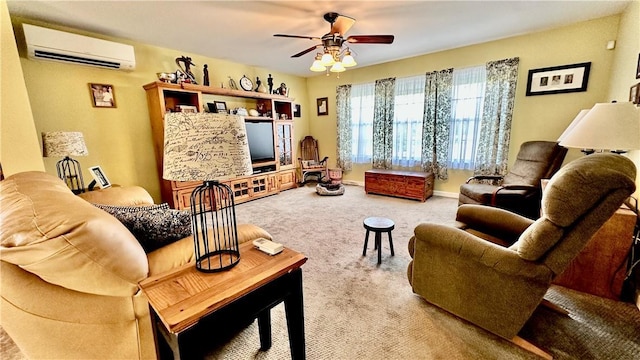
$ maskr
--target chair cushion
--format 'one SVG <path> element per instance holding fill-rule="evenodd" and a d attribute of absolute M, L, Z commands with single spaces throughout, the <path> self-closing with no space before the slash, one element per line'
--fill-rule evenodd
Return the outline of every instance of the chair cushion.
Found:
<path fill-rule="evenodd" d="M 0 182 L 0 218 L 2 222 L 0 229 L 0 254 L 3 260 L 19 266 L 48 282 L 74 290 L 93 294 L 117 296 L 131 296 L 138 291 L 138 282 L 147 277 L 148 269 L 146 254 L 134 236 L 116 219 L 72 193 L 62 180 L 43 172 L 25 172 L 13 175 Z"/>
<path fill-rule="evenodd" d="M 530 141 L 522 144 L 517 155 L 517 158 L 509 172 L 504 176 L 503 184 L 517 184 L 532 185 L 538 187 L 540 186 L 539 180 L 548 176 L 549 169 L 554 163 L 554 159 L 558 156 L 558 152 L 564 149 L 555 142 L 543 141 Z"/>

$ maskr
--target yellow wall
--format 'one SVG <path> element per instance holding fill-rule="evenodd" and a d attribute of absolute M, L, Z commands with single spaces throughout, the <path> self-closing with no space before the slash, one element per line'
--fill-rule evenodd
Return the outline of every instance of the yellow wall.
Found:
<path fill-rule="evenodd" d="M 555 140 L 581 109 L 590 108 L 594 103 L 628 98 L 628 88 L 637 81 L 634 77 L 640 45 L 638 30 L 640 21 L 640 2 L 632 2 L 622 15 L 607 17 L 551 30 L 430 54 L 369 67 L 357 67 L 342 73 L 340 77 L 320 75 L 306 79 L 218 59 L 91 34 L 17 18 L 12 18 L 19 51 L 24 51 L 21 23 L 26 22 L 131 44 L 135 47 L 137 68 L 133 73 L 26 59 L 23 52 L 20 59 L 29 99 L 20 99 L 20 81 L 6 77 L 6 68 L 12 77 L 21 70 L 5 66 L 6 38 L 11 35 L 6 26 L 6 5 L 3 1 L 2 84 L 11 83 L 11 95 L 19 97 L 8 102 L 3 85 L 2 109 L 3 121 L 1 153 L 3 164 L 20 163 L 34 169 L 41 161 L 39 135 L 41 131 L 64 130 L 83 131 L 90 155 L 79 159 L 85 171 L 85 181 L 91 180 L 87 167 L 100 164 L 112 182 L 126 185 L 138 184 L 147 188 L 159 201 L 159 187 L 151 141 L 151 134 L 143 85 L 154 80 L 156 72 L 176 70 L 174 59 L 182 55 L 191 56 L 196 65 L 194 72 L 200 82 L 203 64 L 209 64 L 211 84 L 217 86 L 231 76 L 237 80 L 244 74 L 253 79 L 258 75 L 264 82 L 268 73 L 272 73 L 276 83 L 285 82 L 292 90 L 292 95 L 302 106 L 302 118 L 296 118 L 296 139 L 311 134 L 319 140 L 321 156 L 330 156 L 330 166 L 335 166 L 336 154 L 335 87 L 340 84 L 370 82 L 380 78 L 409 76 L 450 67 L 464 67 L 484 64 L 488 61 L 517 56 L 521 59 L 512 130 L 510 154 L 512 161 L 521 143 L 532 139 Z M 592 61 L 587 92 L 525 97 L 527 73 L 529 69 Z M 88 82 L 114 84 L 117 109 L 92 108 L 88 87 Z M 450 171 L 450 180 L 436 181 L 435 190 L 456 193 L 459 186 L 471 173 L 465 171 Z M 316 98 L 329 97 L 329 116 L 316 116 Z M 367 164 L 344 174 L 344 179 L 362 183 Z M 15 115 L 16 129 L 7 130 L 7 112 Z M 43 159 L 47 172 L 54 173 L 55 159 Z M 582 156 L 577 150 L 571 149 L 565 162 Z M 617 40 L 616 50 L 605 50 L 608 40 Z M 35 131 L 28 118 L 29 101 L 33 112 Z M 638 151 L 629 154 L 640 165 Z"/>
<path fill-rule="evenodd" d="M 33 170 L 44 171 L 44 166 L 39 146 L 39 138 L 36 132 L 26 88 L 23 79 L 23 74 L 14 37 L 6 2 L 2 1 L 0 5 L 0 23 L 1 27 L 0 56 L 0 159 L 5 177 L 18 172 Z"/>
<path fill-rule="evenodd" d="M 124 185 L 140 185 L 147 189 L 156 201 L 160 201 L 159 179 L 156 170 L 145 91 L 142 86 L 157 79 L 156 72 L 172 72 L 178 69 L 174 59 L 183 55 L 192 57 L 196 66 L 192 68 L 198 82 L 202 84 L 203 64 L 208 65 L 211 86 L 219 86 L 223 81 L 228 88 L 228 75 L 237 80 L 244 75 L 254 80 L 258 76 L 265 83 L 270 72 L 277 86 L 283 81 L 291 90 L 291 96 L 299 103 L 307 103 L 306 79 L 259 68 L 185 52 L 91 34 L 20 18 L 12 18 L 21 57 L 21 62 L 32 110 L 37 134 L 47 131 L 82 131 L 89 151 L 88 157 L 78 157 L 83 171 L 86 186 L 92 179 L 87 167 L 100 165 L 112 183 Z M 26 59 L 22 22 L 91 36 L 133 45 L 135 49 L 136 70 L 129 72 L 47 61 Z M 93 108 L 88 83 L 113 84 L 117 108 Z M 308 109 L 302 106 L 302 117 L 295 120 L 297 140 L 308 131 L 306 121 Z M 59 158 L 43 158 L 47 172 L 55 174 L 55 164 Z M 13 138 L 14 143 L 21 141 Z"/>
<path fill-rule="evenodd" d="M 340 78 L 321 76 L 308 79 L 309 93 L 309 107 L 315 106 L 315 98 L 329 97 L 329 115 L 319 117 L 312 113 L 310 119 L 310 130 L 325 149 L 336 149 L 335 87 L 340 84 L 369 82 L 386 77 L 403 77 L 451 67 L 455 68 L 482 65 L 489 61 L 513 57 L 520 57 L 519 74 L 513 119 L 509 157 L 512 164 L 521 143 L 530 140 L 556 140 L 581 109 L 590 108 L 594 103 L 608 100 L 608 88 L 615 51 L 606 50 L 607 41 L 616 39 L 618 28 L 619 16 L 612 16 L 533 34 L 514 37 L 425 55 L 364 68 L 354 68 L 340 74 Z M 538 68 L 592 61 L 587 92 L 525 97 L 528 70 Z M 449 181 L 436 181 L 435 190 L 454 193 L 458 192 L 459 186 L 472 173 L 467 171 L 449 171 Z M 371 166 L 354 166 L 354 170 L 343 175 L 343 179 L 360 182 L 364 180 L 364 171 Z M 571 150 L 566 162 L 581 155 L 578 151 Z M 327 154 L 335 166 L 336 155 L 334 151 Z"/>
<path fill-rule="evenodd" d="M 640 54 L 640 1 L 632 1 L 621 16 L 616 45 L 614 61 L 611 73 L 611 79 L 607 101 L 613 100 L 624 101 L 628 101 L 631 86 L 640 83 L 640 79 L 635 78 L 637 68 Z M 635 163 L 639 171 L 636 180 L 637 189 L 634 196 L 637 198 L 640 197 L 640 150 L 635 150 L 627 154 Z"/>

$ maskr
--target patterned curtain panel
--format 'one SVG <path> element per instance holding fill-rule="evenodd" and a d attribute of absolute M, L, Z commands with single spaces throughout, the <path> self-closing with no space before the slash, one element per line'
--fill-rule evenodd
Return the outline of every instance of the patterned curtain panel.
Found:
<path fill-rule="evenodd" d="M 507 170 L 507 165 L 513 108 L 517 82 L 519 58 L 513 58 L 490 62 L 486 66 L 486 87 L 483 114 L 481 122 L 480 136 L 475 163 L 476 167 L 474 173 L 478 175 L 504 175 Z"/>
<path fill-rule="evenodd" d="M 437 179 L 445 180 L 448 179 L 447 166 L 447 162 L 449 142 L 450 124 L 452 113 L 451 99 L 452 95 L 453 69 L 446 69 L 441 71 L 431 72 L 426 74 L 425 90 L 425 98 L 422 139 L 422 167 L 424 171 L 431 171 Z"/>
<path fill-rule="evenodd" d="M 395 78 L 388 78 L 375 81 L 375 98 L 373 128 L 373 168 L 382 169 L 388 169 L 392 168 L 393 138 L 394 103 L 395 85 Z"/>
<path fill-rule="evenodd" d="M 352 170 L 352 162 L 351 158 L 352 150 L 352 137 L 351 114 L 351 85 L 341 85 L 336 88 L 337 118 L 337 166 L 345 171 L 349 171 Z"/>

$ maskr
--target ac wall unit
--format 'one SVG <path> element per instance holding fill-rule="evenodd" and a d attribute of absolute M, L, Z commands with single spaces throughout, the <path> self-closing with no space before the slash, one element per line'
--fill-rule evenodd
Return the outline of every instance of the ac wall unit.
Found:
<path fill-rule="evenodd" d="M 135 56 L 133 46 L 56 30 L 45 28 L 27 24 L 23 24 L 28 56 L 29 58 L 64 62 L 112 69 L 135 70 Z"/>

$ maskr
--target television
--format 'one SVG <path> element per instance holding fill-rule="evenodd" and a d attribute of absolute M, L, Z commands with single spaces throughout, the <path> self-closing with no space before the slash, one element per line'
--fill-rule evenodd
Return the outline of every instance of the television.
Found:
<path fill-rule="evenodd" d="M 274 136 L 272 122 L 256 121 L 245 121 L 247 136 L 251 159 L 252 163 L 255 163 L 271 161 L 275 161 Z"/>

